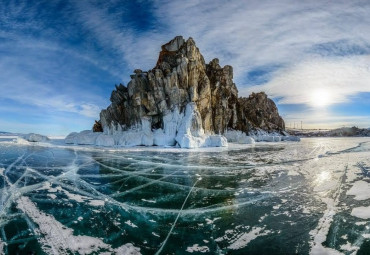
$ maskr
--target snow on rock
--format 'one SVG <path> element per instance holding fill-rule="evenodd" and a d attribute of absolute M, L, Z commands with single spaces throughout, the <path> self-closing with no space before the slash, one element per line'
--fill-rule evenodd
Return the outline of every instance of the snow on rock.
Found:
<path fill-rule="evenodd" d="M 48 254 L 71 254 L 69 252 L 81 254 L 89 254 L 102 251 L 100 250 L 110 251 L 110 254 L 121 254 L 140 254 L 140 249 L 135 247 L 129 243 L 116 249 L 112 249 L 110 245 L 104 243 L 101 239 L 89 236 L 73 235 L 74 230 L 63 225 L 52 216 L 41 212 L 31 200 L 27 197 L 21 197 L 18 201 L 17 208 L 24 212 L 29 218 L 37 224 L 39 228 L 35 230 L 39 240 L 42 245 L 42 249 Z"/>
<path fill-rule="evenodd" d="M 185 114 L 180 123 L 177 134 L 176 139 L 177 142 L 181 148 L 188 148 L 211 147 L 223 147 L 227 146 L 227 142 L 226 138 L 220 135 L 209 135 L 205 134 L 202 125 L 202 120 L 199 112 L 195 103 L 188 103 L 186 107 Z"/>
<path fill-rule="evenodd" d="M 45 136 L 38 134 L 32 133 L 30 133 L 25 135 L 22 137 L 26 140 L 30 142 L 45 142 L 49 140 L 51 140 L 46 136 Z"/>
<path fill-rule="evenodd" d="M 163 130 L 162 129 L 158 129 L 153 131 L 153 144 L 157 146 L 164 146 L 162 147 L 171 146 L 175 146 L 176 144 L 175 135 L 173 135 L 165 134 Z"/>
<path fill-rule="evenodd" d="M 369 183 L 365 181 L 362 180 L 355 182 L 351 188 L 351 189 L 348 190 L 346 194 L 349 195 L 353 195 L 355 200 L 365 200 L 370 198 L 370 183 Z"/>
<path fill-rule="evenodd" d="M 255 141 L 252 137 L 248 136 L 243 132 L 238 130 L 227 130 L 224 134 L 228 142 L 234 143 L 245 144 L 254 144 L 255 142 Z"/>

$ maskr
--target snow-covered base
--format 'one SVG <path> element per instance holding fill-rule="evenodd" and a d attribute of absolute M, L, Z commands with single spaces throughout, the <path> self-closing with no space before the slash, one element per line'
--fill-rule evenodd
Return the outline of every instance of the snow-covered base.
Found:
<path fill-rule="evenodd" d="M 104 132 L 102 133 L 86 130 L 79 133 L 74 132 L 68 135 L 65 139 L 65 143 L 69 144 L 88 145 L 93 145 L 109 147 L 115 146 L 120 147 L 151 146 L 172 147 L 177 145 L 182 148 L 220 147 L 227 147 L 229 142 L 243 144 L 253 144 L 257 141 L 279 142 L 283 139 L 281 134 L 273 134 L 260 130 L 256 131 L 251 138 L 241 131 L 229 130 L 225 132 L 225 136 L 210 134 L 206 134 L 202 126 L 202 119 L 195 103 L 188 103 L 184 111 L 180 112 L 178 108 L 176 108 L 166 114 L 163 118 L 163 129 L 151 130 L 151 119 L 147 117 L 143 117 L 138 125 L 129 130 L 124 131 L 122 126 L 113 124 L 103 127 Z M 284 138 L 284 140 L 295 141 L 296 138 Z"/>
<path fill-rule="evenodd" d="M 177 145 L 183 148 L 218 147 L 224 147 L 228 146 L 226 137 L 219 135 L 205 134 L 201 122 L 201 118 L 195 103 L 189 103 L 186 107 L 185 112 L 181 112 L 176 108 L 164 116 L 164 125 L 163 129 L 151 130 L 151 126 L 150 119 L 145 117 L 141 119 L 141 125 L 126 131 L 122 131 L 122 127 L 113 125 L 105 128 L 103 133 L 95 132 L 88 130 L 83 131 L 79 133 L 74 132 L 68 135 L 65 139 L 65 143 L 69 144 L 88 145 L 93 145 L 109 147 L 115 146 L 120 147 L 151 146 L 172 147 Z"/>
<path fill-rule="evenodd" d="M 224 136 L 218 135 L 204 135 L 200 137 L 196 137 L 189 135 L 186 134 L 175 138 L 181 148 L 190 148 L 211 147 L 227 147 L 228 145 L 227 140 Z"/>
<path fill-rule="evenodd" d="M 50 139 L 46 136 L 38 134 L 32 133 L 31 133 L 24 135 L 23 138 L 24 139 L 27 141 L 32 142 L 45 142 L 49 140 Z"/>
<path fill-rule="evenodd" d="M 285 136 L 275 132 L 270 133 L 263 130 L 255 130 L 251 135 L 251 137 L 253 137 L 255 141 L 262 142 L 262 141 L 267 142 L 271 142 L 290 141 L 300 141 L 300 138 L 295 136 L 290 136 L 287 132 Z"/>
<path fill-rule="evenodd" d="M 189 134 L 185 134 L 174 136 L 167 135 L 160 129 L 153 132 L 146 133 L 141 130 L 134 130 L 124 131 L 119 134 L 109 135 L 99 132 L 93 132 L 89 130 L 82 131 L 79 133 L 74 132 L 68 135 L 65 139 L 65 144 L 86 145 L 93 145 L 107 147 L 123 147 L 146 146 L 174 147 L 177 143 L 182 148 L 218 147 L 228 147 L 227 139 L 223 136 L 219 135 L 205 135 L 196 137 Z"/>
<path fill-rule="evenodd" d="M 252 137 L 248 136 L 243 132 L 238 130 L 227 130 L 224 134 L 228 142 L 234 143 L 245 144 L 254 144 L 255 142 L 255 141 Z"/>

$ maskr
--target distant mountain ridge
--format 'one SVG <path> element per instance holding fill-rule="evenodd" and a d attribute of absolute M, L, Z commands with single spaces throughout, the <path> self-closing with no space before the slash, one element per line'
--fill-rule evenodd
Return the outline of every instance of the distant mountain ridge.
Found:
<path fill-rule="evenodd" d="M 293 135 L 307 137 L 370 137 L 370 128 L 359 128 L 355 126 L 351 127 L 343 127 L 335 129 L 329 130 L 314 130 L 316 131 L 310 130 L 289 130 L 289 133 Z"/>

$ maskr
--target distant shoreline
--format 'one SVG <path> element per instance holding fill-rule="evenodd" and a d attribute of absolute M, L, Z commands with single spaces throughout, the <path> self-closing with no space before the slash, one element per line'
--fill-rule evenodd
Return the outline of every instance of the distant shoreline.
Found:
<path fill-rule="evenodd" d="M 341 127 L 343 128 L 331 129 L 286 129 L 287 132 L 291 135 L 297 136 L 300 137 L 370 137 L 370 129 L 364 129 L 356 127 Z"/>

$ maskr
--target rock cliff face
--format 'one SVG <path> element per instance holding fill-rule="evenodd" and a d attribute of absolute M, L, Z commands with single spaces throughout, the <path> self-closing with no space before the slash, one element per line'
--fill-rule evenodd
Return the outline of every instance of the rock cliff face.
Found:
<path fill-rule="evenodd" d="M 181 133 L 197 137 L 207 134 L 222 134 L 229 129 L 239 130 L 248 133 L 253 130 L 260 129 L 282 132 L 285 128 L 283 119 L 279 115 L 276 106 L 272 100 L 267 98 L 266 94 L 262 92 L 251 95 L 247 98 L 238 98 L 238 91 L 233 79 L 233 68 L 228 65 L 221 67 L 217 58 L 206 64 L 192 37 L 185 41 L 180 35 L 162 46 L 156 66 L 151 70 L 145 72 L 139 69 L 135 70 L 127 87 L 121 84 L 111 93 L 111 105 L 100 113 L 100 121 L 95 123 L 94 130 L 99 131 L 103 130 L 109 134 L 118 131 L 141 129 L 152 130 L 161 130 L 165 135 L 176 136 Z"/>

